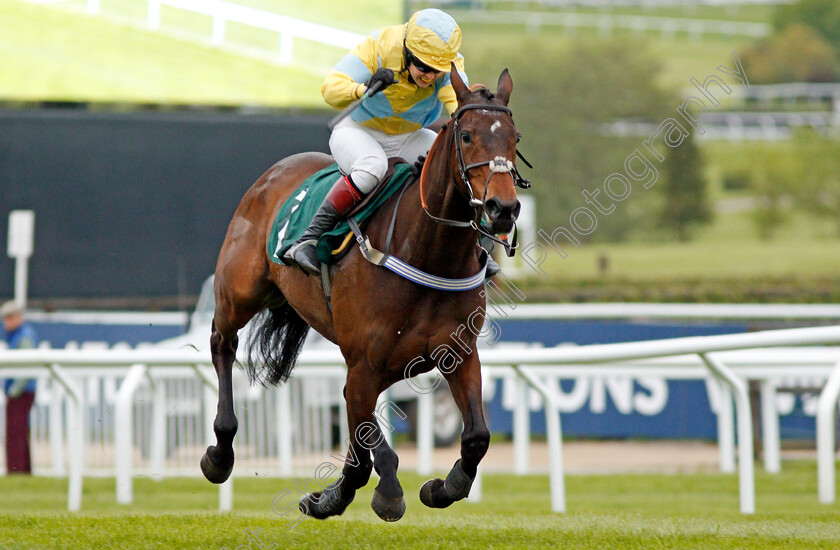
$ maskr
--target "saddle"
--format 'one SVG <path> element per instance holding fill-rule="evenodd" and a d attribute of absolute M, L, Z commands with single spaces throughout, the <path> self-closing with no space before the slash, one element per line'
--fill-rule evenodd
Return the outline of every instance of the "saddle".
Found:
<path fill-rule="evenodd" d="M 268 257 L 275 263 L 285 264 L 282 258 L 284 254 L 305 231 L 324 198 L 340 175 L 337 164 L 332 164 L 306 179 L 281 207 L 273 223 L 267 244 Z M 385 178 L 350 214 L 350 219 L 354 219 L 360 225 L 364 225 L 373 215 L 380 206 L 398 191 L 416 180 L 416 168 L 399 158 L 391 158 Z M 317 248 L 319 260 L 328 265 L 338 261 L 350 249 L 353 235 L 347 221 L 343 221 L 332 230 L 324 234 L 319 241 Z"/>
<path fill-rule="evenodd" d="M 389 183 L 397 172 L 397 165 L 408 165 L 407 161 L 399 157 L 393 157 L 388 159 L 388 167 L 381 183 L 375 187 L 373 191 L 364 197 L 361 202 L 352 209 L 348 214 L 348 218 L 355 218 L 358 214 L 363 212 L 370 207 L 371 204 L 377 201 L 378 196 L 382 193 L 387 191 Z M 336 248 L 330 251 L 332 261 L 329 263 L 334 263 L 338 261 L 352 248 L 350 244 L 353 240 L 354 232 L 349 228 L 344 238 Z M 419 172 L 414 174 L 414 178 L 401 182 L 400 187 L 407 186 L 414 182 L 419 175 Z"/>

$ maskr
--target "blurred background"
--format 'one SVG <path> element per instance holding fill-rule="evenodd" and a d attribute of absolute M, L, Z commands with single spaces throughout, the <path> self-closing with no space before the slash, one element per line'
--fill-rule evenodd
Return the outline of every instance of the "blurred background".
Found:
<path fill-rule="evenodd" d="M 30 318 L 52 347 L 131 345 L 176 338 L 163 346 L 206 348 L 213 305 L 209 278 L 231 217 L 244 193 L 265 170 L 284 156 L 310 150 L 327 151 L 327 121 L 336 113 L 324 104 L 319 89 L 326 73 L 366 32 L 404 22 L 415 9 L 437 6 L 455 16 L 463 31 L 463 52 L 470 81 L 494 87 L 501 71 L 508 67 L 515 83 L 511 104 L 522 138 L 520 149 L 534 168 L 520 168 L 533 185 L 522 224 L 522 250 L 540 242 L 546 251 L 537 270 L 524 253 L 503 265 L 507 279 L 515 282 L 499 308 L 510 314 L 519 301 L 558 305 L 582 302 L 836 304 L 840 296 L 840 4 L 836 0 L 544 0 L 414 2 L 401 0 L 0 0 L 0 243 L 8 242 L 11 211 L 34 211 L 32 254 L 26 254 Z M 630 381 L 629 384 L 605 384 L 600 378 L 565 380 L 556 390 L 570 399 L 563 429 L 573 437 L 715 439 L 717 413 L 705 381 Z M 522 309 L 518 318 L 498 319 L 505 341 L 547 346 L 671 338 L 823 323 L 839 318 L 837 310 L 650 315 L 636 311 L 535 320 Z M 186 411 L 171 409 L 167 453 L 191 445 L 182 462 L 192 475 L 213 403 L 201 405 L 201 383 L 191 379 L 190 393 L 168 388 L 167 393 Z M 812 438 L 816 395 L 824 379 L 785 382 L 783 438 Z M 608 216 L 605 184 L 611 174 L 627 174 L 626 160 L 638 150 L 656 170 L 655 181 L 647 188 L 637 179 Z M 510 435 L 512 408 L 517 399 L 508 386 L 485 394 L 492 429 Z M 110 417 L 118 378 L 92 383 L 90 419 Z M 337 402 L 316 402 L 322 432 L 297 427 L 296 439 L 320 432 L 327 451 L 334 442 Z M 0 299 L 13 298 L 19 260 L 0 258 Z M 547 235 L 577 226 L 574 242 L 558 236 L 564 258 L 537 231 Z M 449 401 L 454 424 L 438 435 L 441 446 L 457 440 L 461 424 Z M 248 411 L 263 397 L 258 388 L 236 390 Z M 267 440 L 256 431 L 247 440 L 259 456 Z M 621 405 L 634 396 L 656 402 L 650 407 Z M 599 190 L 602 207 L 587 202 L 582 192 Z M 597 226 L 574 213 L 584 206 L 597 218 Z M 142 455 L 148 454 L 148 433 L 138 428 Z M 666 135 L 683 135 L 678 148 L 663 144 Z M 662 131 L 667 121 L 678 121 L 683 133 Z M 46 411 L 51 394 L 42 392 L 36 405 Z M 48 416 L 37 417 L 45 442 Z M 545 433 L 535 411 L 534 433 Z"/>
<path fill-rule="evenodd" d="M 404 21 L 414 10 L 435 5 L 450 12 L 463 27 L 463 49 L 470 80 L 494 86 L 501 70 L 509 67 L 515 83 L 511 104 L 523 136 L 520 148 L 535 168 L 524 172 L 532 181 L 537 214 L 529 226 L 546 231 L 569 224 L 570 213 L 586 204 L 580 191 L 598 189 L 666 118 L 674 118 L 686 97 L 700 95 L 691 82 L 718 74 L 732 91 L 709 85 L 720 104 L 702 112 L 690 105 L 705 131 L 685 125 L 690 134 L 679 147 L 663 147 L 656 184 L 645 190 L 639 183 L 609 216 L 599 216 L 597 229 L 564 247 L 569 256 L 547 255 L 543 277 L 523 263 L 507 265 L 531 301 L 836 302 L 840 286 L 840 192 L 838 128 L 840 124 L 840 4 L 830 0 L 603 0 L 404 2 L 400 0 L 360 2 L 241 0 L 234 3 L 140 0 L 0 1 L 0 183 L 0 242 L 5 242 L 7 212 L 22 208 L 36 211 L 35 245 L 29 268 L 29 304 L 48 310 L 65 307 L 191 310 L 203 280 L 213 271 L 218 249 L 238 200 L 263 171 L 285 155 L 304 150 L 326 150 L 328 110 L 318 91 L 326 71 L 366 32 Z M 0 297 L 12 296 L 14 263 L 0 260 Z M 742 64 L 750 86 L 717 68 L 734 69 L 733 51 Z M 524 234 L 524 245 L 538 237 Z"/>

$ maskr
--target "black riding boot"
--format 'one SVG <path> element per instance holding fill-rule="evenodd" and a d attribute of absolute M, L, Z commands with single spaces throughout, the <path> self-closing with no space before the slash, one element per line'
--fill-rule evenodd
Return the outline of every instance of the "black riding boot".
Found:
<path fill-rule="evenodd" d="M 319 238 L 326 232 L 334 228 L 341 218 L 340 214 L 329 201 L 324 201 L 306 230 L 299 240 L 294 243 L 285 254 L 284 259 L 296 264 L 309 274 L 315 275 L 320 273 L 320 263 L 317 256 L 316 247 Z"/>
<path fill-rule="evenodd" d="M 288 263 L 295 264 L 309 274 L 315 275 L 320 274 L 320 262 L 317 256 L 316 247 L 319 238 L 325 233 L 333 229 L 339 221 L 343 220 L 349 213 L 361 200 L 363 196 L 352 184 L 348 178 L 342 176 L 331 188 L 303 235 L 290 247 L 283 257 Z"/>
<path fill-rule="evenodd" d="M 485 273 L 485 279 L 489 279 L 489 278 L 494 276 L 501 272 L 501 268 L 497 262 L 493 258 L 490 254 L 488 254 L 487 261 L 487 265 Z"/>
<path fill-rule="evenodd" d="M 496 275 L 501 272 L 501 268 L 497 262 L 493 258 L 491 253 L 494 247 L 494 244 L 492 240 L 483 235 L 479 235 L 479 245 L 487 251 L 487 266 L 485 272 L 485 280 Z"/>

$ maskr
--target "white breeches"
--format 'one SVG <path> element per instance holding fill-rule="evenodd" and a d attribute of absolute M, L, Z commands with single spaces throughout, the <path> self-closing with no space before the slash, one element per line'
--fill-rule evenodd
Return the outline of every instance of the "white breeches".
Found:
<path fill-rule="evenodd" d="M 341 171 L 350 176 L 354 184 L 361 192 L 366 194 L 372 191 L 385 175 L 387 168 L 387 158 L 392 157 L 400 157 L 411 163 L 415 162 L 418 156 L 427 154 L 437 135 L 434 131 L 425 128 L 406 134 L 390 135 L 364 126 L 347 117 L 334 127 L 329 142 L 330 149 Z"/>

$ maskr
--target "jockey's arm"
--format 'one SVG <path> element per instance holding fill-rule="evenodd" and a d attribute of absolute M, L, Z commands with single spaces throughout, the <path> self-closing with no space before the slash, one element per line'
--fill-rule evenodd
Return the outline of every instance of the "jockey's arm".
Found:
<path fill-rule="evenodd" d="M 375 39 L 369 35 L 355 48 L 341 59 L 329 73 L 321 87 L 321 91 L 326 103 L 338 109 L 342 109 L 363 95 L 367 89 L 365 84 L 378 67 Z"/>
<path fill-rule="evenodd" d="M 355 100 L 362 97 L 366 89 L 365 84 L 354 81 L 350 76 L 339 71 L 334 70 L 329 73 L 321 87 L 321 92 L 327 104 L 339 109 L 343 109 Z"/>

